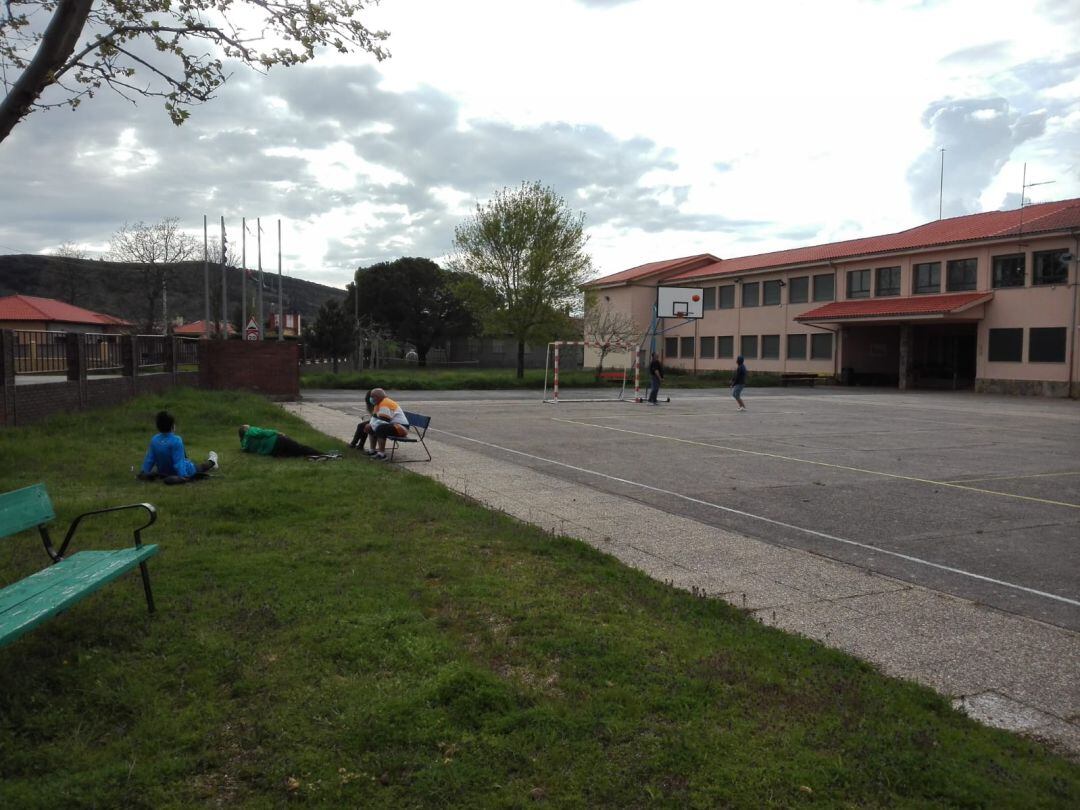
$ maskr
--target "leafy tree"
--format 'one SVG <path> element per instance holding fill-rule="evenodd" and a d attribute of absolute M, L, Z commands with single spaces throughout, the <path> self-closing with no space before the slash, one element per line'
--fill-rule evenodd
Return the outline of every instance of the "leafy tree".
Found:
<path fill-rule="evenodd" d="M 474 311 L 479 314 L 489 334 L 511 334 L 518 342 L 517 377 L 524 377 L 524 353 L 526 341 L 550 338 L 564 324 L 591 267 L 590 259 L 585 251 L 584 215 L 572 213 L 565 201 L 550 188 L 535 182 L 515 189 L 504 189 L 485 205 L 477 204 L 475 215 L 456 228 L 454 239 L 454 268 L 475 275 L 482 283 L 480 302 L 473 300 Z"/>
<path fill-rule="evenodd" d="M 136 96 L 163 98 L 168 115 L 177 126 L 189 116 L 189 106 L 209 100 L 226 80 L 230 69 L 222 59 L 234 60 L 259 70 L 311 61 L 318 48 L 330 48 L 341 53 L 364 50 L 380 61 L 388 56 L 381 44 L 389 34 L 370 30 L 358 20 L 362 10 L 379 0 L 322 0 L 313 3 L 290 0 L 36 0 L 7 0 L 0 16 L 0 78 L 7 93 L 0 105 L 0 143 L 8 136 L 17 122 L 35 109 L 74 107 L 106 86 L 134 103 Z"/>
<path fill-rule="evenodd" d="M 400 342 L 412 344 L 416 349 L 419 365 L 426 365 L 427 355 L 431 348 L 445 338 L 470 334 L 475 330 L 475 324 L 469 310 L 457 294 L 459 274 L 444 270 L 433 261 L 423 258 L 402 258 L 391 262 L 383 262 L 357 272 L 356 282 L 359 292 L 359 313 L 361 318 L 383 327 Z M 345 306 L 352 312 L 354 291 L 351 287 Z"/>
<path fill-rule="evenodd" d="M 312 345 L 319 351 L 331 355 L 334 373 L 338 372 L 339 358 L 346 356 L 355 349 L 356 335 L 353 312 L 335 299 L 330 299 L 322 304 L 309 334 Z"/>
<path fill-rule="evenodd" d="M 584 340 L 597 344 L 599 359 L 597 373 L 602 372 L 604 359 L 613 351 L 623 351 L 612 344 L 636 345 L 642 333 L 631 315 L 616 310 L 608 302 L 597 302 L 595 292 L 586 295 L 586 312 L 584 318 Z"/>
<path fill-rule="evenodd" d="M 142 293 L 147 303 L 147 316 L 145 324 L 147 331 L 153 331 L 158 300 L 160 299 L 163 329 L 168 329 L 169 320 L 168 316 L 167 287 L 173 264 L 201 257 L 202 247 L 195 238 L 180 230 L 177 217 L 163 219 L 155 224 L 136 223 L 123 225 L 110 241 L 109 258 L 115 261 L 133 263 L 141 266 Z"/>

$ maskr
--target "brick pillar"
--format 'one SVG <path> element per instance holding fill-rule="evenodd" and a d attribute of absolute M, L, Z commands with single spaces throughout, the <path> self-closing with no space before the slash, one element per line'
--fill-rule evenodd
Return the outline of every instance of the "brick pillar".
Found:
<path fill-rule="evenodd" d="M 79 397 L 79 408 L 85 408 L 86 404 L 87 361 L 84 337 L 82 333 L 67 332 L 65 341 L 67 353 L 67 379 L 78 383 Z"/>
<path fill-rule="evenodd" d="M 14 406 L 15 400 L 15 346 L 16 340 L 14 332 L 10 330 L 0 330 L 0 424 L 9 425 L 14 424 L 15 418 Z"/>
<path fill-rule="evenodd" d="M 163 359 L 165 371 L 173 377 L 173 381 L 175 384 L 178 368 L 178 360 L 179 356 L 178 343 L 178 339 L 171 335 L 165 337 L 163 349 Z"/>
<path fill-rule="evenodd" d="M 914 382 L 912 371 L 912 348 L 911 327 L 903 324 L 900 328 L 899 355 L 899 390 L 906 390 L 913 387 Z"/>
<path fill-rule="evenodd" d="M 127 334 L 121 336 L 120 346 L 122 370 L 122 375 L 126 377 L 133 378 L 138 375 L 139 368 L 140 346 L 140 341 L 138 336 Z"/>

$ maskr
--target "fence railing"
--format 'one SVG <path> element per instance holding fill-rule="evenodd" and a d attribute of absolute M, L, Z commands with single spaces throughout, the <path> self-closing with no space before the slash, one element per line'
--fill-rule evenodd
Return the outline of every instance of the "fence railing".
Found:
<path fill-rule="evenodd" d="M 167 371 L 166 337 L 162 335 L 137 335 L 137 355 L 135 362 L 140 373 L 155 373 Z"/>
<path fill-rule="evenodd" d="M 84 333 L 83 338 L 85 350 L 87 372 L 99 374 L 104 373 L 121 374 L 123 370 L 123 360 L 121 348 L 121 340 L 123 336 L 119 334 L 93 333 Z"/>
<path fill-rule="evenodd" d="M 68 369 L 68 333 L 51 331 L 14 330 L 15 340 L 15 374 L 66 374 Z"/>
<path fill-rule="evenodd" d="M 179 371 L 190 371 L 197 370 L 199 366 L 198 356 L 199 338 L 177 338 L 177 362 Z"/>

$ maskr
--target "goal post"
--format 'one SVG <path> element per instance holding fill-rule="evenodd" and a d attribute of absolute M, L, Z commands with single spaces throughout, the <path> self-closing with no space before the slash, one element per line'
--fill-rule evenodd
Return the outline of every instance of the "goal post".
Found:
<path fill-rule="evenodd" d="M 555 341 L 549 343 L 545 365 L 543 402 L 551 404 L 562 402 L 595 402 L 642 401 L 641 392 L 641 355 L 644 349 L 638 346 L 624 343 L 604 343 L 592 341 Z M 601 397 L 571 398 L 560 397 L 560 350 L 564 347 L 576 347 L 605 349 L 629 353 L 629 359 L 622 368 L 623 380 L 617 395 Z M 632 401 L 626 398 L 627 384 L 632 377 L 634 392 Z M 551 383 L 551 396 L 548 395 L 550 377 Z"/>

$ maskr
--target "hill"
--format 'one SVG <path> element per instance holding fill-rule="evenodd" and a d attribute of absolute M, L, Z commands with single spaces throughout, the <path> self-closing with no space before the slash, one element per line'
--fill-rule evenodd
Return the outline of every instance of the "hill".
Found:
<path fill-rule="evenodd" d="M 25 255 L 0 255 L 0 296 L 20 294 L 53 298 L 92 310 L 120 317 L 145 325 L 152 311 L 155 322 L 161 323 L 160 284 L 148 282 L 142 265 L 65 257 Z M 202 319 L 205 311 L 203 262 L 199 261 L 171 264 L 167 284 L 168 312 L 171 319 L 181 315 L 186 322 Z M 328 299 L 345 300 L 345 291 L 293 277 L 284 276 L 282 280 L 284 306 L 287 311 L 299 311 L 306 322 L 313 320 L 320 306 Z M 242 272 L 235 268 L 227 268 L 228 307 L 230 320 L 239 321 Z M 277 306 L 277 274 L 264 273 L 264 310 L 267 315 Z M 219 267 L 210 266 L 212 317 L 220 317 L 221 276 Z M 254 297 L 255 285 L 250 279 L 247 285 L 249 301 Z"/>

